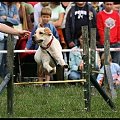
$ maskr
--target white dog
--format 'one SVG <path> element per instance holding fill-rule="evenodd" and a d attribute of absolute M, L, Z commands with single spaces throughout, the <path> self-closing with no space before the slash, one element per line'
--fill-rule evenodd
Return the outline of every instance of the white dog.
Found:
<path fill-rule="evenodd" d="M 56 66 L 53 60 L 54 59 L 56 62 L 58 64 L 64 67 L 67 67 L 67 65 L 64 60 L 63 57 L 62 52 L 62 48 L 60 44 L 59 40 L 56 39 L 53 35 L 50 29 L 46 27 L 47 28 L 44 28 L 40 27 L 39 29 L 38 27 L 33 37 L 36 43 L 38 43 L 39 47 L 36 52 L 34 56 L 34 58 L 37 63 L 37 64 L 41 64 L 41 62 L 43 63 L 43 67 L 50 73 L 51 73 L 55 74 L 56 72 Z M 51 55 L 51 56 L 46 52 L 49 51 L 49 52 Z M 53 57 L 53 59 L 51 58 Z"/>

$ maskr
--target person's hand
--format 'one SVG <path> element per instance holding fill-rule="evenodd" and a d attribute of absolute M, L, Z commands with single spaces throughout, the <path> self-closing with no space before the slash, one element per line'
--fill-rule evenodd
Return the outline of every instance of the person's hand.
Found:
<path fill-rule="evenodd" d="M 6 20 L 7 18 L 8 17 L 4 15 L 0 17 L 3 19 Z"/>
<path fill-rule="evenodd" d="M 26 46 L 25 49 L 26 50 L 28 50 Z"/>
<path fill-rule="evenodd" d="M 13 18 L 13 19 L 17 19 L 18 17 L 18 15 L 14 15 Z"/>
<path fill-rule="evenodd" d="M 102 86 L 103 82 L 103 80 L 99 80 L 98 84 L 101 86 Z"/>
<path fill-rule="evenodd" d="M 116 80 L 115 85 L 120 85 L 120 81 L 118 80 Z"/>
<path fill-rule="evenodd" d="M 31 32 L 30 32 L 26 30 L 20 30 L 18 33 L 20 37 L 26 38 L 27 37 L 28 38 L 29 37 Z"/>
<path fill-rule="evenodd" d="M 78 65 L 78 70 L 81 71 L 83 70 L 84 66 L 83 60 L 79 66 Z"/>

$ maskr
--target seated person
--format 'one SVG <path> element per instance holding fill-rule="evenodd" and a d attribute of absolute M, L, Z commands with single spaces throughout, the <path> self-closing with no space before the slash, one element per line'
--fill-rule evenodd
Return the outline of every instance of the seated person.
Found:
<path fill-rule="evenodd" d="M 120 85 L 120 67 L 117 63 L 113 63 L 112 60 L 112 58 L 110 54 L 109 55 L 109 59 L 110 67 L 113 79 L 113 82 L 115 86 L 116 86 Z M 102 69 L 101 67 L 100 72 L 97 77 L 97 81 L 101 87 L 103 85 L 104 77 L 104 66 L 102 66 Z M 104 54 L 104 52 L 101 57 L 101 61 L 103 65 L 104 63 L 104 58 L 105 60 Z"/>
<path fill-rule="evenodd" d="M 78 50 L 83 48 L 83 43 L 82 34 L 80 31 L 77 36 L 78 40 L 77 46 L 73 47 L 70 53 L 69 60 L 70 71 L 68 72 L 70 72 L 68 76 L 68 79 L 74 80 L 81 79 L 81 72 L 83 69 L 83 64 L 82 55 L 82 51 L 80 51 Z M 100 68 L 100 58 L 98 54 L 96 54 L 96 61 L 97 59 L 96 67 L 97 69 Z"/>

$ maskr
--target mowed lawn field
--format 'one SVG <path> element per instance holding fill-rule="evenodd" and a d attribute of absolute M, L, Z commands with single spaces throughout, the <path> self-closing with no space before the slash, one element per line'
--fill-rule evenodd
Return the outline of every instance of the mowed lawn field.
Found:
<path fill-rule="evenodd" d="M 51 84 L 51 87 L 46 88 L 38 86 L 32 85 L 26 86 L 14 85 L 14 89 L 13 106 L 13 118 L 120 118 L 120 91 L 118 88 L 117 91 L 117 99 L 113 101 L 117 109 L 114 111 L 112 110 L 95 88 L 92 89 L 91 96 L 91 108 L 90 112 L 86 112 L 84 109 L 85 105 L 84 97 L 83 86 L 78 83 L 77 85 L 71 85 L 67 83 L 62 83 L 64 84 Z M 0 95 L 0 118 L 8 118 L 7 111 L 7 89 L 5 88 Z"/>

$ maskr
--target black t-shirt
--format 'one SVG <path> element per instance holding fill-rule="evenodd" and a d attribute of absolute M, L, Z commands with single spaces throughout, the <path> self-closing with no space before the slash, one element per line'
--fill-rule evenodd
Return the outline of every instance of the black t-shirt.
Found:
<path fill-rule="evenodd" d="M 82 26 L 88 25 L 89 21 L 88 23 L 88 11 L 87 13 L 88 9 L 86 4 L 84 7 L 78 7 L 76 4 L 75 12 L 74 16 L 75 14 L 75 39 L 77 39 L 77 35 L 79 31 L 80 33 L 81 29 L 81 25 Z"/>

